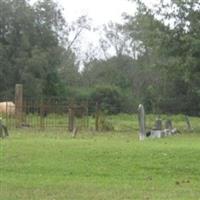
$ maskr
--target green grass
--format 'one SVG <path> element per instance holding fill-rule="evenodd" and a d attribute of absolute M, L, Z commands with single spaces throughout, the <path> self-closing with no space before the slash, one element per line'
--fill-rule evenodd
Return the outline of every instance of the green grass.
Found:
<path fill-rule="evenodd" d="M 72 139 L 67 132 L 30 132 L 27 128 L 23 131 L 12 131 L 10 137 L 0 141 L 0 200 L 88 200 L 92 199 L 97 200 L 126 200 L 130 199 L 149 200 L 165 199 L 170 200 L 180 199 L 181 200 L 196 200 L 200 199 L 200 136 L 197 132 L 191 133 L 186 133 L 161 139 L 150 139 L 142 142 L 138 141 L 137 131 L 137 127 L 134 126 L 132 132 L 119 132 L 97 133 L 81 132 L 76 139 Z M 131 117 L 120 115 L 109 119 L 120 127 L 136 125 L 135 120 L 130 122 Z M 175 117 L 177 126 L 185 128 L 180 116 Z M 193 122 L 196 126 L 199 118 L 194 118 Z M 120 123 L 121 119 L 126 119 Z"/>
<path fill-rule="evenodd" d="M 115 133 L 116 132 L 128 132 L 133 131 L 137 132 L 138 128 L 138 118 L 137 114 L 127 115 L 129 114 L 117 114 L 119 115 L 115 115 L 105 116 L 107 115 L 100 116 L 103 118 L 108 122 L 113 125 Z M 61 115 L 57 114 L 48 114 L 47 117 L 43 118 L 42 123 L 43 121 L 43 126 L 47 129 L 64 130 L 68 128 L 68 115 L 66 114 Z M 79 129 L 84 130 L 94 130 L 95 128 L 95 117 L 90 116 L 86 117 L 82 118 L 76 118 L 75 122 Z M 172 121 L 174 126 L 182 131 L 185 131 L 186 127 L 185 116 L 183 115 L 175 115 L 173 116 L 161 115 L 162 120 L 171 119 Z M 41 129 L 41 119 L 39 115 L 35 114 L 28 114 L 24 119 L 24 124 L 29 126 L 30 128 L 37 129 Z M 16 119 L 13 117 L 5 118 L 7 117 L 3 116 L 3 120 L 4 124 L 7 124 L 7 127 L 10 128 L 16 127 Z M 156 115 L 148 114 L 150 115 L 146 115 L 146 125 L 148 128 L 152 128 L 154 126 L 155 120 L 157 116 Z M 200 122 L 199 124 L 200 119 L 196 117 L 190 117 L 191 124 L 194 129 L 194 131 L 199 132 L 200 132 Z"/>

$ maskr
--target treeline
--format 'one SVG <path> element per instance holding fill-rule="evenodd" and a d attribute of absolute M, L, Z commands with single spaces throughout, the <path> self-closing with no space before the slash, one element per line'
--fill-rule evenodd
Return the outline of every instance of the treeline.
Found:
<path fill-rule="evenodd" d="M 74 40 L 69 41 L 69 33 L 71 29 L 62 16 L 62 11 L 53 0 L 47 0 L 39 1 L 32 5 L 25 0 L 0 0 L 0 92 L 0 96 L 13 96 L 15 83 L 23 83 L 26 96 L 38 97 L 45 96 L 54 96 L 74 99 L 76 101 L 88 100 L 93 103 L 98 101 L 107 113 L 131 112 L 135 111 L 139 103 L 143 103 L 148 112 L 159 113 L 184 113 L 194 115 L 200 115 L 200 9 L 200 2 L 196 0 L 178 1 L 171 0 L 169 4 L 162 0 L 155 9 L 151 10 L 141 1 L 137 1 L 137 11 L 134 16 L 124 15 L 125 24 L 109 24 L 104 26 L 105 35 L 99 42 L 100 51 L 104 57 L 100 59 L 96 51 L 89 51 L 87 58 L 84 62 L 84 67 L 80 73 L 77 57 L 72 45 L 79 34 L 75 34 Z M 81 32 L 84 20 L 78 22 L 77 33 Z M 110 57 L 109 53 L 111 48 L 113 53 Z"/>
<path fill-rule="evenodd" d="M 68 28 L 64 18 L 63 18 L 61 9 L 59 7 L 55 2 L 50 0 L 38 1 L 36 4 L 32 5 L 26 0 L 0 0 L 0 78 L 1 82 L 0 91 L 1 96 L 9 96 L 13 94 L 14 87 L 16 83 L 20 83 L 24 84 L 25 91 L 25 95 L 34 97 L 43 95 L 47 96 L 66 95 L 66 90 L 63 79 L 65 78 L 70 85 L 74 82 L 73 74 L 78 72 L 78 67 L 75 62 L 76 58 L 70 47 L 66 48 L 69 43 L 67 36 L 68 36 Z"/>

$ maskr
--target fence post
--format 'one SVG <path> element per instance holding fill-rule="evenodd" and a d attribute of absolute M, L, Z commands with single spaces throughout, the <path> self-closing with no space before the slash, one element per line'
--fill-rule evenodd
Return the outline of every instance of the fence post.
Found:
<path fill-rule="evenodd" d="M 100 114 L 99 109 L 99 104 L 97 101 L 96 106 L 95 119 L 95 130 L 98 131 L 99 131 L 99 118 Z"/>
<path fill-rule="evenodd" d="M 21 84 L 16 84 L 15 89 L 15 112 L 16 122 L 16 126 L 17 128 L 21 127 L 22 122 L 23 108 L 23 85 Z"/>
<path fill-rule="evenodd" d="M 75 120 L 74 116 L 75 118 L 74 113 L 74 109 L 71 105 L 68 110 L 68 128 L 69 132 L 72 132 L 74 128 L 74 125 Z"/>
<path fill-rule="evenodd" d="M 86 105 L 85 104 L 86 114 L 86 127 L 88 130 L 89 126 L 89 108 L 88 101 Z"/>
<path fill-rule="evenodd" d="M 8 126 L 8 102 L 6 100 L 6 126 Z"/>
<path fill-rule="evenodd" d="M 144 107 L 141 103 L 138 107 L 138 115 L 139 129 L 139 138 L 140 140 L 144 140 L 145 136 L 145 112 Z"/>
<path fill-rule="evenodd" d="M 3 138 L 4 137 L 3 133 L 2 120 L 0 118 L 0 138 Z"/>
<path fill-rule="evenodd" d="M 5 137 L 9 136 L 7 127 L 3 124 L 2 119 L 0 119 L 0 137 L 4 138 Z"/>
<path fill-rule="evenodd" d="M 40 129 L 43 130 L 44 130 L 45 126 L 44 125 L 44 104 L 42 99 L 40 102 Z"/>

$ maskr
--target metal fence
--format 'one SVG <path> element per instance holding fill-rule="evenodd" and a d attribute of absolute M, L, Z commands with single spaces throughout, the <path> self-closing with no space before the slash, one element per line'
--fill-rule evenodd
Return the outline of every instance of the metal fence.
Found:
<path fill-rule="evenodd" d="M 6 125 L 9 129 L 18 128 L 31 128 L 44 129 L 55 128 L 66 129 L 72 131 L 75 126 L 81 129 L 88 127 L 88 112 L 87 103 L 83 102 L 79 103 L 80 104 L 71 103 L 65 99 L 60 99 L 51 97 L 53 98 L 40 99 L 28 98 L 23 98 L 23 102 L 21 104 L 17 104 L 15 99 L 5 99 L 7 98 L 0 99 L 0 109 L 1 117 Z"/>
<path fill-rule="evenodd" d="M 138 131 L 137 107 L 135 109 L 135 113 L 129 114 L 124 114 L 120 112 L 120 107 L 113 107 L 112 111 L 116 111 L 121 114 L 107 113 L 107 106 L 102 105 L 100 101 L 96 102 L 81 101 L 77 102 L 68 99 L 52 97 L 46 98 L 41 98 L 23 97 L 17 98 L 17 94 L 15 97 L 7 98 L 0 98 L 0 115 L 4 123 L 8 129 L 23 128 L 42 130 L 52 129 L 55 130 L 61 129 L 67 131 L 72 132 L 77 129 L 79 130 L 102 131 L 118 131 L 129 132 Z M 188 130 L 189 125 L 189 118 L 187 118 L 183 115 L 177 116 L 170 116 L 164 115 L 160 117 L 164 120 L 172 119 L 174 126 L 182 130 Z M 149 130 L 154 126 L 156 115 L 146 115 L 146 125 Z M 195 130 L 200 131 L 199 118 L 191 118 L 191 125 Z"/>
<path fill-rule="evenodd" d="M 22 103 L 17 103 L 15 98 L 4 98 L 0 99 L 0 108 L 3 101 L 5 108 L 3 113 L 0 109 L 0 114 L 6 126 L 10 129 L 21 128 L 25 128 L 41 130 L 46 130 L 50 129 L 59 130 L 59 129 L 69 131 L 71 132 L 75 129 L 81 130 L 100 131 L 132 131 L 134 127 L 138 126 L 134 124 L 136 120 L 133 119 L 133 115 L 129 115 L 123 114 L 117 115 L 108 113 L 102 108 L 101 103 L 84 101 L 75 102 L 72 100 L 52 97 L 46 98 L 37 98 L 23 97 Z M 10 104 L 11 101 L 14 104 Z"/>

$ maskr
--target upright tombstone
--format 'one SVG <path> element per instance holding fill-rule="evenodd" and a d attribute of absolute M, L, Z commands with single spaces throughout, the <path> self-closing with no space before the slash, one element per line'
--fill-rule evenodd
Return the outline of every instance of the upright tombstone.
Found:
<path fill-rule="evenodd" d="M 139 129 L 139 138 L 140 140 L 144 140 L 146 134 L 145 129 L 145 112 L 144 107 L 141 103 L 138 107 L 138 115 Z"/>
<path fill-rule="evenodd" d="M 167 129 L 171 131 L 173 128 L 172 121 L 169 119 L 168 118 L 165 122 L 165 129 Z"/>
<path fill-rule="evenodd" d="M 72 138 L 75 138 L 78 132 L 78 128 L 76 127 L 75 126 L 72 132 Z"/>
<path fill-rule="evenodd" d="M 23 85 L 21 84 L 16 84 L 15 91 L 15 111 L 16 123 L 16 127 L 19 127 L 17 128 L 21 127 L 22 122 L 23 108 Z"/>
<path fill-rule="evenodd" d="M 160 117 L 160 116 L 156 119 L 155 124 L 155 129 L 158 130 L 162 130 L 163 128 L 162 121 Z"/>
<path fill-rule="evenodd" d="M 187 128 L 188 131 L 191 132 L 193 131 L 190 121 L 188 116 L 186 115 L 185 117 Z"/>

